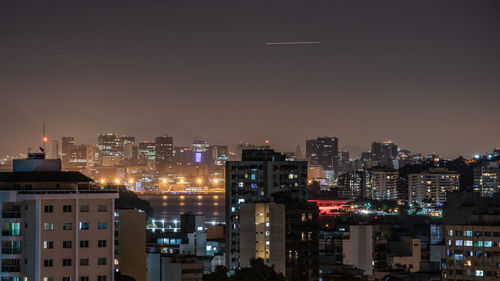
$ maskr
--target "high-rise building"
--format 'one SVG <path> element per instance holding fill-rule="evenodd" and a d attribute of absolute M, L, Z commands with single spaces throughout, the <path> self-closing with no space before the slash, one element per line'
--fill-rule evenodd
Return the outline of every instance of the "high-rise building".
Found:
<path fill-rule="evenodd" d="M 113 133 L 107 133 L 103 134 L 98 134 L 98 159 L 96 159 L 101 166 L 105 156 L 110 156 L 114 157 L 116 156 L 128 159 L 132 159 L 132 146 L 135 142 L 135 138 L 128 136 L 119 136 Z"/>
<path fill-rule="evenodd" d="M 273 266 L 276 271 L 286 274 L 285 265 L 285 206 L 281 204 L 271 203 L 242 203 L 240 207 L 240 231 L 239 235 L 240 241 L 240 267 L 249 267 L 251 258 L 262 258 L 266 264 Z"/>
<path fill-rule="evenodd" d="M 354 200 L 358 199 L 363 198 L 364 194 L 364 182 L 365 178 L 364 176 L 364 172 L 360 171 L 355 171 L 347 173 L 341 174 L 338 179 L 339 197 L 349 200 Z"/>
<path fill-rule="evenodd" d="M 48 143 L 47 151 L 46 156 L 47 154 L 47 159 L 60 159 L 59 152 L 58 140 L 50 140 Z"/>
<path fill-rule="evenodd" d="M 375 157 L 375 159 L 381 167 L 399 169 L 398 160 L 398 146 L 390 141 L 385 141 L 383 142 L 373 142 L 371 151 Z"/>
<path fill-rule="evenodd" d="M 62 136 L 61 154 L 62 166 L 64 167 L 68 166 L 69 161 L 71 152 L 75 144 L 74 141 L 74 137 L 70 136 L 64 136 L 63 138 Z"/>
<path fill-rule="evenodd" d="M 60 172 L 60 160 L 45 160 L 42 154 L 30 154 L 29 159 L 16 161 L 13 172 L 0 173 L 0 195 L 2 234 L 1 270 L 0 275 L 5 280 L 113 280 L 114 272 L 114 225 L 113 221 L 114 201 L 118 196 L 117 191 L 93 186 L 93 180 L 78 172 Z"/>
<path fill-rule="evenodd" d="M 119 143 L 117 137 L 117 135 L 113 133 L 104 133 L 98 135 L 98 159 L 96 159 L 99 164 L 102 164 L 103 158 L 105 156 L 120 156 L 120 148 Z"/>
<path fill-rule="evenodd" d="M 307 162 L 303 161 L 285 161 L 285 156 L 270 149 L 257 149 L 255 150 L 243 150 L 242 161 L 230 161 L 226 162 L 226 225 L 228 230 L 226 236 L 226 252 L 227 264 L 232 271 L 240 266 L 239 252 L 240 246 L 240 204 L 244 203 L 267 202 L 271 201 L 273 193 L 287 191 L 298 191 L 298 197 L 304 200 L 307 198 Z"/>
<path fill-rule="evenodd" d="M 500 190 L 500 162 L 484 161 L 474 168 L 473 181 L 473 188 L 475 192 L 479 192 L 483 197 L 490 197 L 499 192 Z"/>
<path fill-rule="evenodd" d="M 459 188 L 459 173 L 448 170 L 444 168 L 432 168 L 417 174 L 408 174 L 408 201 L 411 207 L 412 205 L 417 204 L 422 207 L 434 208 L 443 205 L 446 201 L 446 196 L 447 192 L 457 191 Z"/>
<path fill-rule="evenodd" d="M 500 198 L 499 194 L 494 194 L 492 198 L 481 197 L 479 193 L 475 192 L 455 192 L 448 194 L 447 204 L 443 207 L 443 223 L 445 230 L 446 268 L 443 275 L 445 280 L 500 280 L 500 274 L 499 268 L 500 258 L 500 249 L 499 245 L 500 229 L 500 216 L 497 215 L 500 211 Z"/>
<path fill-rule="evenodd" d="M 322 165 L 325 170 L 333 170 L 334 173 L 338 173 L 338 160 L 339 156 L 338 143 L 338 138 L 334 137 L 319 137 L 315 139 L 311 139 L 306 141 L 306 157 L 310 165 Z M 335 177 L 338 175 L 336 174 Z"/>
<path fill-rule="evenodd" d="M 281 192 L 273 194 L 273 199 L 275 203 L 283 204 L 285 207 L 285 224 L 286 230 L 285 241 L 286 257 L 285 255 L 286 267 L 286 276 L 292 276 L 298 272 L 303 272 L 311 281 L 319 279 L 319 208 L 316 203 L 310 202 L 297 198 L 297 192 Z"/>
<path fill-rule="evenodd" d="M 163 135 L 165 136 L 160 136 L 155 138 L 155 160 L 156 168 L 159 169 L 163 168 L 167 165 L 173 162 L 173 138 L 169 136 Z"/>
<path fill-rule="evenodd" d="M 397 190 L 399 174 L 397 170 L 391 169 L 366 169 L 365 172 L 365 177 L 364 186 L 365 198 L 379 200 L 397 200 L 398 198 Z"/>
<path fill-rule="evenodd" d="M 154 142 L 150 142 L 144 141 L 146 142 L 140 142 L 138 146 L 138 160 L 141 165 L 146 165 L 149 163 L 147 162 L 154 164 L 156 159 L 156 145 Z"/>
<path fill-rule="evenodd" d="M 64 170 L 73 171 L 78 171 L 83 172 L 88 166 L 88 146 L 83 144 L 77 145 L 73 137 L 65 136 L 67 137 L 62 137 L 62 147 L 61 154 L 62 166 Z"/>

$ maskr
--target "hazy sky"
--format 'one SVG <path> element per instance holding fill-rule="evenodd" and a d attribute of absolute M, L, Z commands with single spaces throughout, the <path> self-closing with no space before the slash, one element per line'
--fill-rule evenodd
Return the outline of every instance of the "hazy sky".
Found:
<path fill-rule="evenodd" d="M 461 154 L 468 157 L 477 152 L 490 151 L 500 143 L 500 1 L 461 0 L 396 1 L 128 1 L 24 1 L 0 0 L 0 154 L 25 151 L 28 145 L 36 146 L 41 134 L 42 120 L 46 121 L 49 138 L 73 134 L 79 143 L 95 143 L 99 132 L 114 132 L 136 136 L 140 141 L 162 134 L 172 135 L 176 144 L 188 144 L 195 136 L 213 143 L 233 145 L 239 141 L 261 143 L 268 136 L 276 148 L 292 150 L 298 142 L 305 152 L 305 138 L 327 135 L 338 136 L 341 146 L 350 145 L 368 148 L 373 140 L 392 140 L 405 148 L 418 152 L 434 152 L 446 156 Z M 321 41 L 315 45 L 264 45 L 281 41 Z"/>

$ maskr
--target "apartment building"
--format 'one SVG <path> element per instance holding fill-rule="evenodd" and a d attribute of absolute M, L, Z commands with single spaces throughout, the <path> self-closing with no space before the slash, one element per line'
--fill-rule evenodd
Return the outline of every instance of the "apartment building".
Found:
<path fill-rule="evenodd" d="M 93 180 L 78 172 L 61 172 L 59 159 L 45 161 L 43 153 L 30 154 L 29 159 L 14 161 L 14 172 L 0 173 L 0 199 L 2 234 L 1 238 L 2 248 L 0 256 L 1 266 L 0 277 L 1 281 L 36 280 L 50 281 L 59 280 L 68 281 L 73 280 L 86 281 L 91 280 L 106 281 L 113 280 L 114 262 L 114 228 L 113 221 L 114 201 L 118 196 L 116 190 L 93 186 Z"/>

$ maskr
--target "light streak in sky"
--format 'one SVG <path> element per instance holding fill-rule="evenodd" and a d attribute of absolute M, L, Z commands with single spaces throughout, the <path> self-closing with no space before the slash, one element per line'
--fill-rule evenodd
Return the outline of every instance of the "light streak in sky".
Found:
<path fill-rule="evenodd" d="M 316 41 L 292 41 L 290 42 L 269 42 L 264 44 L 267 45 L 306 45 L 315 44 L 319 44 L 322 42 Z"/>

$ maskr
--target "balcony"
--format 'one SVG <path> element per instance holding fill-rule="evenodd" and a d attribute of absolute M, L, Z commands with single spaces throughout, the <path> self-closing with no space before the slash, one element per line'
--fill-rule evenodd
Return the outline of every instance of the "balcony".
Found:
<path fill-rule="evenodd" d="M 2 211 L 2 218 L 20 218 L 21 216 L 21 212 L 19 211 Z"/>
<path fill-rule="evenodd" d="M 20 254 L 21 252 L 21 251 L 20 247 L 10 247 L 8 248 L 2 248 L 1 254 L 2 253 L 4 255 Z"/>
<path fill-rule="evenodd" d="M 18 265 L 2 265 L 1 269 L 3 273 L 4 272 L 20 272 L 20 266 Z"/>

